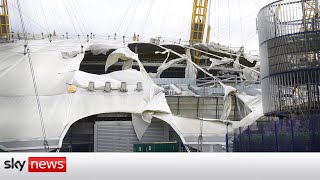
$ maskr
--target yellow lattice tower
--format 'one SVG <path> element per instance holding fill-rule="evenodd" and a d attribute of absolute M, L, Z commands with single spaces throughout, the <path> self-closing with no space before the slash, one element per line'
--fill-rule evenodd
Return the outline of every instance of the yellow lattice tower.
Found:
<path fill-rule="evenodd" d="M 198 43 L 202 43 L 203 41 L 204 34 L 206 22 L 207 12 L 208 4 L 208 0 L 194 0 L 192 18 L 191 25 L 190 44 Z M 197 50 L 194 54 L 195 56 L 194 60 L 198 65 L 200 62 L 200 54 Z"/>
<path fill-rule="evenodd" d="M 0 39 L 5 39 L 10 40 L 10 31 L 9 22 L 8 9 L 8 5 L 7 0 L 0 0 Z"/>
<path fill-rule="evenodd" d="M 194 0 L 193 9 L 192 19 L 191 28 L 191 32 L 190 39 L 191 43 L 202 43 L 203 39 L 204 32 L 205 28 L 207 11 L 208 0 Z"/>

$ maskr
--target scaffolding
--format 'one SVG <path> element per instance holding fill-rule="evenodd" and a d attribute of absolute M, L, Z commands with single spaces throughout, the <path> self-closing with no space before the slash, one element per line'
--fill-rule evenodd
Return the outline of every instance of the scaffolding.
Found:
<path fill-rule="evenodd" d="M 8 4 L 7 0 L 0 0 L 0 39 L 10 40 L 10 32 L 9 21 L 8 8 Z"/>

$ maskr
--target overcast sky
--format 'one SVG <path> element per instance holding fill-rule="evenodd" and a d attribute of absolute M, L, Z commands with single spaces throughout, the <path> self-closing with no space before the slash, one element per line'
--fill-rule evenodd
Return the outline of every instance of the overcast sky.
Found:
<path fill-rule="evenodd" d="M 172 42 L 177 41 L 181 38 L 184 42 L 189 40 L 193 0 L 20 0 L 24 17 L 25 25 L 28 32 L 41 33 L 55 30 L 59 34 L 67 32 L 70 34 L 86 34 L 92 32 L 100 38 L 107 38 L 107 35 L 112 35 L 116 33 L 119 35 L 133 36 L 134 31 L 146 40 L 152 37 L 156 37 L 160 36 L 167 41 Z M 211 41 L 233 47 L 239 47 L 244 44 L 246 50 L 258 51 L 258 42 L 256 30 L 256 17 L 260 8 L 275 0 L 212 0 L 210 21 L 212 26 Z M 13 31 L 21 31 L 21 27 L 17 9 L 16 0 L 9 0 L 9 13 Z"/>

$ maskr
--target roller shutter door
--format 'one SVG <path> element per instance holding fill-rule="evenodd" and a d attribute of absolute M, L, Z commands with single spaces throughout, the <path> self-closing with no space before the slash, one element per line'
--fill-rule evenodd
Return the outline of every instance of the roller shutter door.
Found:
<path fill-rule="evenodd" d="M 153 122 L 148 128 L 141 141 L 139 141 L 136 135 L 131 121 L 99 121 L 95 123 L 94 132 L 94 150 L 97 152 L 133 152 L 133 144 L 140 143 L 161 142 L 165 142 L 169 141 L 169 128 L 167 124 L 161 121 Z"/>

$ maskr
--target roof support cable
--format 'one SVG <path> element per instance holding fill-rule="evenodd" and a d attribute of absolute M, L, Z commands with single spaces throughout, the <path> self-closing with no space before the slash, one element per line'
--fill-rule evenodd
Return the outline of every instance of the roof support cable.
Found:
<path fill-rule="evenodd" d="M 81 14 L 83 14 L 80 9 L 78 12 L 78 7 L 76 3 L 78 1 L 74 0 L 76 1 L 70 1 L 70 6 L 73 7 L 74 7 L 74 12 L 76 16 L 79 20 L 80 21 L 80 25 L 79 26 L 83 28 L 84 32 L 85 33 L 81 32 L 83 33 L 82 35 L 84 39 L 85 37 L 84 33 L 85 34 L 87 34 L 89 32 L 86 27 L 84 23 L 84 18 L 81 17 Z"/>
<path fill-rule="evenodd" d="M 220 16 L 219 18 L 220 12 L 220 5 L 219 0 L 217 2 L 218 5 L 217 10 L 217 15 L 218 13 L 217 17 L 218 23 L 217 32 L 217 36 L 218 44 L 220 44 Z"/>
<path fill-rule="evenodd" d="M 138 8 L 138 4 L 139 5 L 137 1 L 136 6 L 134 10 L 133 14 L 130 20 L 128 25 L 127 26 L 126 31 L 125 29 L 124 35 L 126 35 L 129 28 L 131 24 L 131 23 L 135 17 L 136 16 L 136 12 Z"/>
<path fill-rule="evenodd" d="M 26 54 L 28 57 L 29 64 L 33 82 L 34 90 L 36 98 L 38 111 L 39 113 L 41 125 L 41 127 L 43 138 L 43 142 L 44 150 L 47 152 L 49 152 L 49 148 L 50 149 L 48 141 L 47 142 L 46 131 L 43 116 L 41 108 L 41 105 L 38 93 L 37 85 L 33 66 L 30 52 L 27 38 L 26 33 L 24 22 L 21 9 L 20 0 L 16 0 L 18 8 L 20 19 L 21 25 L 22 27 L 25 44 L 25 46 L 24 44 Z"/>
<path fill-rule="evenodd" d="M 85 33 L 83 32 L 81 24 L 82 23 L 81 19 L 77 19 L 79 18 L 75 10 L 76 6 L 74 5 L 72 5 L 72 1 L 67 1 L 67 6 L 70 6 L 70 12 L 69 10 L 71 17 L 73 14 L 74 21 L 76 25 L 78 25 L 80 31 L 84 39 L 85 37 L 85 35 L 83 35 L 88 32 L 86 31 L 84 27 L 84 29 Z"/>
<path fill-rule="evenodd" d="M 12 7 L 18 10 L 18 12 L 21 12 L 24 16 L 25 17 L 29 20 L 35 24 L 33 25 L 37 25 L 40 31 L 41 30 L 47 31 L 47 29 L 42 26 L 40 25 L 42 24 L 40 24 L 36 21 L 30 17 L 21 10 L 19 10 L 17 6 L 15 6 L 12 2 L 8 1 L 9 5 L 10 3 Z"/>
<path fill-rule="evenodd" d="M 63 3 L 63 4 L 65 8 L 68 15 L 70 21 L 76 34 L 79 34 L 75 26 L 75 24 L 73 20 L 72 19 L 71 15 L 65 2 L 64 0 Z M 79 41 L 81 42 L 80 39 Z"/>
<path fill-rule="evenodd" d="M 73 1 L 75 2 L 77 7 L 78 7 L 80 13 L 83 14 L 83 19 L 85 24 L 88 29 L 86 29 L 86 33 L 91 32 L 92 32 L 92 30 L 90 25 L 87 20 L 85 15 L 80 6 L 78 3 L 78 0 Z"/>
<path fill-rule="evenodd" d="M 238 0 L 239 14 L 240 21 L 240 25 L 241 39 L 241 43 L 243 47 L 244 43 L 244 40 L 243 35 L 244 37 L 243 32 L 243 26 L 242 21 L 241 6 L 241 0 Z"/>
<path fill-rule="evenodd" d="M 130 4 L 127 9 L 123 17 L 121 22 L 117 28 L 117 29 L 115 33 L 119 33 L 118 32 L 124 21 L 126 16 L 127 16 L 127 14 L 131 7 L 134 1 L 135 0 L 131 0 Z"/>
<path fill-rule="evenodd" d="M 151 4 L 148 11 L 144 24 L 143 29 L 141 33 L 142 34 L 144 34 L 145 28 L 149 18 L 151 12 L 154 4 L 154 0 L 152 0 L 151 3 Z"/>
<path fill-rule="evenodd" d="M 228 0 L 228 14 L 229 12 L 228 20 L 229 32 L 228 30 L 229 34 L 229 47 L 231 47 L 231 19 L 230 4 L 230 0 Z M 231 58 L 232 58 L 231 54 L 230 57 Z"/>
<path fill-rule="evenodd" d="M 47 18 L 45 12 L 44 14 L 44 9 L 42 4 L 42 0 L 40 0 L 41 10 L 42 8 L 42 13 L 43 15 L 48 29 L 47 36 L 49 38 L 50 44 L 52 40 L 51 39 L 51 33 L 50 28 L 48 24 Z"/>

